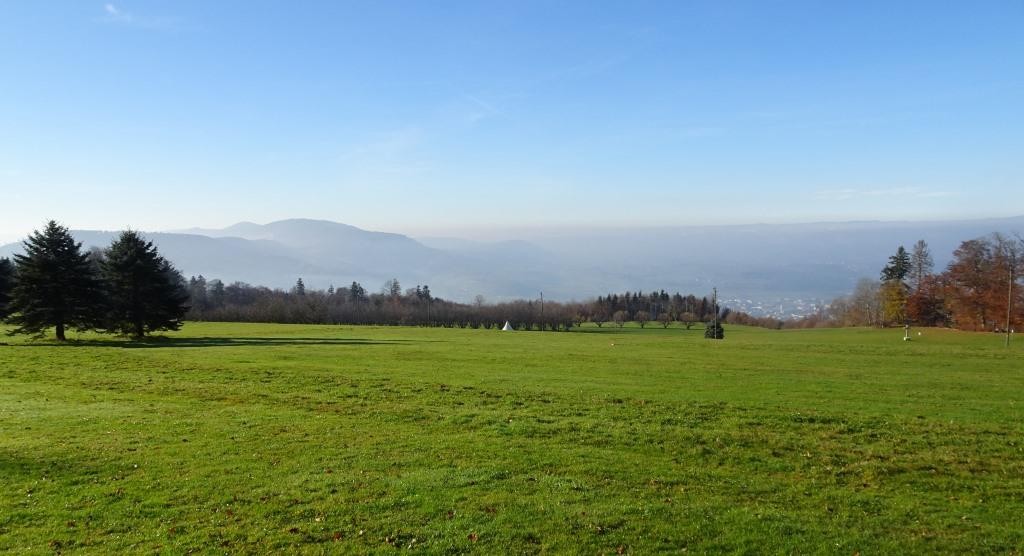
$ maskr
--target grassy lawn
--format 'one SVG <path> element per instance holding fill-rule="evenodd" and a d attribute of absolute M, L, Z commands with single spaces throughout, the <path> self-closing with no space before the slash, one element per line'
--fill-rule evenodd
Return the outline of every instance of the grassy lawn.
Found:
<path fill-rule="evenodd" d="M 65 346 L 0 336 L 0 454 L 0 551 L 181 552 L 189 551 L 422 552 L 532 553 L 705 552 L 947 553 L 1024 551 L 1024 338 L 1007 350 L 997 335 L 928 330 L 904 343 L 901 330 L 771 331 L 729 326 L 724 342 L 704 341 L 701 330 L 589 328 L 571 333 L 433 329 L 190 323 L 180 332 L 141 345 L 88 334 Z"/>

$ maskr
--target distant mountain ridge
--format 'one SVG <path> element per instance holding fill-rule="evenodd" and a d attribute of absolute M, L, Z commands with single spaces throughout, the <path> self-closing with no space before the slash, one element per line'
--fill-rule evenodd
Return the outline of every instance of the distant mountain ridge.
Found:
<path fill-rule="evenodd" d="M 506 240 L 486 242 L 455 238 L 425 238 L 418 240 L 401 234 L 369 231 L 341 223 L 322 220 L 293 219 L 261 224 L 242 222 L 222 229 L 193 229 L 145 234 L 184 274 L 284 288 L 291 287 L 300 276 L 310 288 L 347 285 L 355 280 L 374 291 L 390 278 L 398 278 L 405 288 L 427 283 L 437 295 L 466 302 L 479 293 L 492 300 L 538 296 L 541 291 L 550 299 L 581 299 L 607 293 L 660 288 L 703 294 L 716 285 L 725 298 L 752 305 L 771 305 L 784 298 L 825 300 L 850 291 L 859 277 L 874 277 L 898 245 L 909 246 L 919 238 L 929 242 L 938 268 L 944 267 L 959 242 L 997 231 L 1010 234 L 1024 232 L 1023 217 L 939 222 L 856 222 L 723 226 L 697 226 L 559 231 L 532 230 Z M 117 232 L 74 230 L 75 238 L 87 247 L 109 245 Z M 19 242 L 0 247 L 1 257 L 21 250 Z"/>

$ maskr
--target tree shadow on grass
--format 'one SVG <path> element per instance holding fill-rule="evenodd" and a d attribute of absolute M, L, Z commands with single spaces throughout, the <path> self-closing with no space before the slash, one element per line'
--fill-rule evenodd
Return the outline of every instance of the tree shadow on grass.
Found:
<path fill-rule="evenodd" d="M 99 471 L 94 464 L 64 453 L 58 454 L 47 453 L 48 457 L 27 455 L 10 448 L 0 449 L 0 476 L 11 481 L 22 481 L 32 479 L 34 483 L 41 477 L 46 477 L 80 475 L 96 475 Z"/>
<path fill-rule="evenodd" d="M 272 337 L 170 337 L 159 336 L 136 340 L 120 338 L 100 339 L 78 339 L 60 343 L 52 341 L 44 341 L 15 344 L 11 347 L 98 347 L 134 349 L 157 348 L 237 347 L 246 346 L 278 347 L 284 346 L 396 346 L 427 342 L 436 342 L 440 340 L 426 340 L 346 338 Z"/>
<path fill-rule="evenodd" d="M 665 334 L 678 333 L 680 334 L 700 332 L 702 334 L 704 330 L 704 324 L 690 328 L 689 330 L 681 327 L 670 327 L 666 329 L 659 325 L 655 326 L 648 325 L 646 328 L 632 327 L 625 327 L 621 328 L 615 327 L 610 328 L 606 326 L 601 328 L 591 327 L 573 329 L 573 332 L 577 333 L 592 334 L 642 334 L 655 332 Z"/>

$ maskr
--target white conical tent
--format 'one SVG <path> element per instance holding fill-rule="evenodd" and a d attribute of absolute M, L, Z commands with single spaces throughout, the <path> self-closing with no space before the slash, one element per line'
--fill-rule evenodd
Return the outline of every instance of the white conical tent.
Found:
<path fill-rule="evenodd" d="M 504 326 L 501 330 L 504 331 L 510 331 L 514 330 L 510 324 L 509 320 L 508 322 L 507 320 Z"/>

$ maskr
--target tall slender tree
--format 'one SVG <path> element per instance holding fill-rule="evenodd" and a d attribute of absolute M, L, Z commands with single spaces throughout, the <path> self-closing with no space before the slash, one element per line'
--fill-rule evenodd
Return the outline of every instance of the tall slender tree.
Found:
<path fill-rule="evenodd" d="M 216 278 L 209 281 L 207 288 L 207 299 L 211 307 L 219 307 L 223 305 L 226 297 L 226 289 L 222 280 Z"/>
<path fill-rule="evenodd" d="M 10 322 L 17 326 L 10 334 L 32 334 L 41 336 L 50 328 L 54 328 L 57 340 L 64 341 L 67 328 L 83 330 L 95 328 L 100 324 L 102 299 L 94 268 L 88 253 L 82 251 L 81 244 L 75 242 L 68 229 L 51 220 L 41 232 L 35 231 L 24 243 L 24 254 L 14 254 L 17 279 L 12 293 Z"/>
<path fill-rule="evenodd" d="M 911 290 L 915 292 L 920 289 L 926 278 L 931 275 L 934 267 L 934 262 L 927 243 L 923 239 L 917 241 L 913 247 L 910 257 L 910 269 L 909 274 Z"/>
<path fill-rule="evenodd" d="M 102 275 L 108 298 L 108 310 L 105 328 L 113 332 L 129 335 L 139 339 L 154 331 L 180 329 L 187 309 L 188 291 L 181 276 L 167 260 L 160 256 L 153 244 L 134 231 L 124 231 L 111 245 L 102 264 Z"/>
<path fill-rule="evenodd" d="M 352 303 L 360 303 L 366 301 L 366 290 L 357 282 L 354 280 L 349 288 L 349 301 Z"/>
<path fill-rule="evenodd" d="M 0 322 L 9 315 L 9 307 L 11 299 L 11 293 L 14 283 L 14 264 L 7 258 L 0 258 Z"/>
<path fill-rule="evenodd" d="M 190 297 L 190 303 L 192 310 L 197 317 L 201 317 L 204 311 L 211 305 L 208 300 L 208 288 L 206 280 L 202 274 L 195 276 L 191 276 L 188 281 L 187 286 Z"/>
<path fill-rule="evenodd" d="M 399 281 L 396 277 L 386 281 L 382 287 L 381 293 L 386 296 L 394 300 L 401 296 L 401 286 Z"/>

